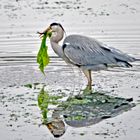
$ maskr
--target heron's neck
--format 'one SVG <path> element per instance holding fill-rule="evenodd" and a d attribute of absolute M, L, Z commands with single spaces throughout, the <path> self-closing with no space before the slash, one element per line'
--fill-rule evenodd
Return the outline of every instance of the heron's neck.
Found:
<path fill-rule="evenodd" d="M 62 47 L 58 44 L 60 40 L 61 41 L 63 38 L 63 33 L 64 35 L 63 31 L 59 30 L 61 31 L 55 32 L 53 32 L 51 37 L 50 40 L 51 45 L 55 53 L 57 54 L 61 57 L 63 57 L 63 52 Z"/>
<path fill-rule="evenodd" d="M 63 52 L 62 48 L 58 43 L 51 41 L 51 44 L 52 48 L 57 55 L 59 55 L 59 57 L 63 57 Z"/>

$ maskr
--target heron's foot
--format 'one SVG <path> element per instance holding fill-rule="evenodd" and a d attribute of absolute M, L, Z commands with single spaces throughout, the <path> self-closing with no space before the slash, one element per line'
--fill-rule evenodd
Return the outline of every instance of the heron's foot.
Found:
<path fill-rule="evenodd" d="M 93 93 L 92 87 L 88 85 L 87 85 L 85 89 L 83 90 L 83 94 L 89 94 Z"/>

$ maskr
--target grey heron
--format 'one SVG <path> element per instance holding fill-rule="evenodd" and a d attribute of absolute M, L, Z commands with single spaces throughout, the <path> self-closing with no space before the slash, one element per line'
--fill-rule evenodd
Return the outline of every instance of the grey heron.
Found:
<path fill-rule="evenodd" d="M 117 49 L 110 47 L 109 47 L 104 44 L 93 38 L 88 37 L 80 35 L 70 35 L 65 38 L 63 42 L 63 45 L 60 46 L 59 43 L 63 38 L 65 33 L 64 29 L 60 23 L 53 23 L 43 32 L 39 34 L 42 35 L 48 32 L 51 32 L 52 34 L 50 38 L 50 42 L 53 49 L 56 54 L 67 62 L 81 69 L 87 78 L 88 82 L 88 86 L 91 91 L 92 87 L 92 82 L 91 71 L 105 70 L 106 69 L 109 67 L 132 67 L 132 65 L 128 62 L 132 62 L 136 59 L 124 53 Z"/>

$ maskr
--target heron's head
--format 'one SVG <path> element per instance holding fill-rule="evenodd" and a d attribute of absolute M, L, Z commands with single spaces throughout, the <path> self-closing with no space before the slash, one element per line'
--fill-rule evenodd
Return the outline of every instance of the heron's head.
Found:
<path fill-rule="evenodd" d="M 65 32 L 64 29 L 60 23 L 51 23 L 53 24 L 49 24 L 51 25 L 43 32 L 39 34 L 51 33 L 52 34 L 50 38 L 50 40 L 58 43 L 58 42 L 62 40 L 63 37 Z"/>

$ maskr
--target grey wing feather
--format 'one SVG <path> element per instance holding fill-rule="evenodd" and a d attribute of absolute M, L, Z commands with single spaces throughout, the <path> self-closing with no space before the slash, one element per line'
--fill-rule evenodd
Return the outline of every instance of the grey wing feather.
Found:
<path fill-rule="evenodd" d="M 119 64 L 118 62 L 129 65 L 128 61 L 129 62 L 134 61 L 134 58 L 131 57 L 126 54 L 125 54 L 118 50 L 113 48 L 110 48 L 106 46 L 100 42 L 92 38 L 82 36 L 78 35 L 72 35 L 65 38 L 64 43 L 66 45 L 64 49 L 64 52 L 66 56 L 72 63 L 83 66 L 95 65 L 106 64 L 104 65 L 111 64 L 115 64 L 116 66 Z"/>

